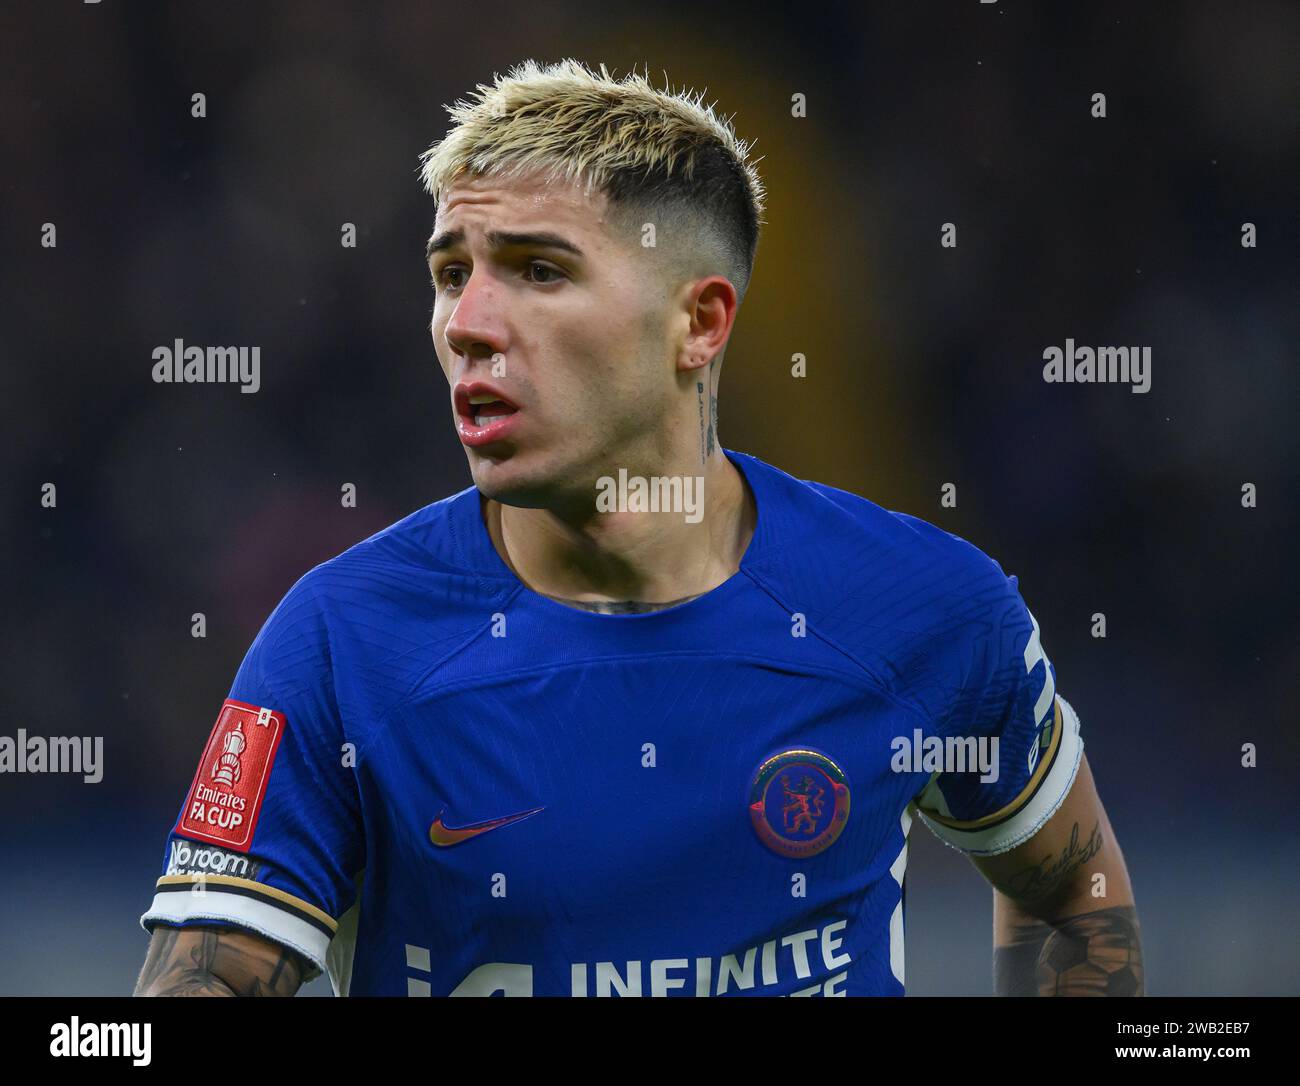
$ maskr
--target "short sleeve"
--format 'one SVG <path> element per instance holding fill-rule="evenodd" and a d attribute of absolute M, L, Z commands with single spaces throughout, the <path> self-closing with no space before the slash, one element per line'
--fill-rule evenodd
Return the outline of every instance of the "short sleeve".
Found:
<path fill-rule="evenodd" d="M 1020 595 L 1015 577 L 1007 578 L 997 573 L 1003 584 L 993 595 L 966 653 L 965 679 L 939 737 L 944 744 L 943 768 L 933 773 L 925 789 L 915 798 L 919 815 L 941 840 L 971 855 L 986 856 L 1009 851 L 1036 833 L 1062 803 L 1075 780 L 1083 749 L 1079 718 L 1072 707 L 1056 693 L 1056 672 L 1042 645 L 1039 626 Z"/>
<path fill-rule="evenodd" d="M 364 835 L 354 765 L 335 697 L 327 621 L 309 573 L 292 588 L 269 618 L 247 652 L 209 736 L 177 820 L 168 837 L 153 903 L 140 920 L 146 931 L 158 923 L 181 926 L 218 922 L 248 929 L 299 952 L 316 967 L 306 980 L 326 970 L 326 953 L 342 915 L 354 903 L 357 876 L 364 866 Z"/>

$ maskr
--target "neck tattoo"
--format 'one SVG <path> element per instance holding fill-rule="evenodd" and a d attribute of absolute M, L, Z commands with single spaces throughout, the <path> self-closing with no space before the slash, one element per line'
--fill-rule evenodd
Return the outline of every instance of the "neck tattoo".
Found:
<path fill-rule="evenodd" d="M 547 598 L 570 607 L 602 614 L 637 614 L 665 610 L 688 602 L 706 594 L 699 593 L 668 601 L 585 601 L 543 594 Z"/>

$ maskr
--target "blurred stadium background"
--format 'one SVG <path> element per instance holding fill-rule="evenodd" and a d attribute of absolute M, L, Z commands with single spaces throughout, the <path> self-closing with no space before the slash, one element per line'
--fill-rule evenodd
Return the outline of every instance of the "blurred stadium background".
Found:
<path fill-rule="evenodd" d="M 1136 886 L 1151 994 L 1295 994 L 1300 961 L 1295 932 L 1300 578 L 1296 577 L 1300 299 L 1296 182 L 1300 172 L 1300 9 L 1293 3 L 1065 6 L 1022 3 L 800 5 L 784 16 L 755 15 L 748 6 L 639 6 L 594 15 L 589 5 L 510 3 L 491 12 L 432 4 L 62 2 L 7 4 L 7 62 L 0 64 L 2 412 L 5 460 L 3 732 L 105 736 L 105 780 L 0 775 L 0 994 L 116 994 L 131 990 L 147 941 L 136 920 L 150 900 L 166 833 L 239 661 L 267 613 L 302 572 L 411 511 L 470 483 L 426 326 L 431 302 L 422 256 L 434 209 L 416 181 L 417 154 L 445 131 L 444 105 L 523 59 L 576 58 L 706 91 L 756 145 L 771 201 L 754 280 L 729 350 L 719 401 L 723 444 L 927 519 L 971 540 L 1019 577 L 1067 696 L 1080 711 L 1090 760 Z M 917 824 L 908 867 L 908 995 L 990 993 L 991 892 L 971 867 Z M 261 345 L 262 389 L 152 383 L 150 351 L 174 340 Z M 1065 342 L 1152 346 L 1153 391 L 1043 383 L 1042 349 Z M 959 248 L 939 248 L 940 224 L 957 223 Z M 958 509 L 939 508 L 942 483 L 958 484 Z M 58 484 L 57 510 L 39 507 L 42 483 Z M 1241 509 L 1241 483 L 1258 485 L 1259 508 Z M 358 224 L 358 248 L 339 247 L 343 222 Z M 1093 92 L 1109 96 L 1106 120 L 1088 115 Z M 43 222 L 57 224 L 58 248 L 39 247 Z M 358 508 L 340 508 L 342 483 L 357 484 Z M 808 357 L 806 381 L 788 376 L 793 353 Z M 1240 246 L 1241 223 L 1257 224 L 1258 248 Z M 189 636 L 194 611 L 207 614 L 207 639 Z M 1239 765 L 1245 741 L 1258 744 L 1258 768 Z M 207 119 L 190 117 L 192 93 L 207 95 Z M 1108 638 L 1089 636 L 1096 611 L 1107 614 Z M 808 118 L 790 117 L 795 92 L 807 94 Z"/>

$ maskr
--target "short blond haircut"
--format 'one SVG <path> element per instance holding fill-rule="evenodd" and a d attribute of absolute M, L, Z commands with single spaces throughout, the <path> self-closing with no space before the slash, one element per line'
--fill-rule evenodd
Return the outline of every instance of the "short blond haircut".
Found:
<path fill-rule="evenodd" d="M 543 66 L 529 59 L 448 109 L 454 127 L 421 156 L 421 180 L 436 202 L 446 188 L 464 175 L 513 177 L 536 170 L 583 186 L 587 195 L 599 191 L 607 197 L 614 218 L 632 232 L 648 221 L 656 224 L 657 245 L 670 250 L 661 254 L 677 274 L 719 273 L 726 275 L 743 299 L 753 270 L 766 195 L 748 144 L 696 94 L 658 90 L 635 71 L 621 80 L 613 79 L 602 63 L 598 73 L 572 58 Z"/>

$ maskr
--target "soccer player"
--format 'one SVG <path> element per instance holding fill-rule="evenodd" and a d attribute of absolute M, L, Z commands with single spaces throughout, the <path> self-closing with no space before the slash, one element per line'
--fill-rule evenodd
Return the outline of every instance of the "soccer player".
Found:
<path fill-rule="evenodd" d="M 427 255 L 435 293 L 431 332 L 474 485 L 418 511 L 306 573 L 272 613 L 239 667 L 166 845 L 163 873 L 142 924 L 153 936 L 137 991 L 144 994 L 288 994 L 325 971 L 338 995 L 901 995 L 904 990 L 904 871 L 913 816 L 966 855 L 995 888 L 995 988 L 1002 993 L 1138 994 L 1143 984 L 1136 915 L 1124 862 L 1085 761 L 1077 714 L 1056 692 L 1056 674 L 1014 579 L 974 546 L 927 523 L 720 446 L 716 403 L 724 351 L 753 268 L 765 195 L 747 145 L 697 97 L 568 62 L 522 65 L 452 108 L 453 128 L 422 160 L 437 216 Z"/>

